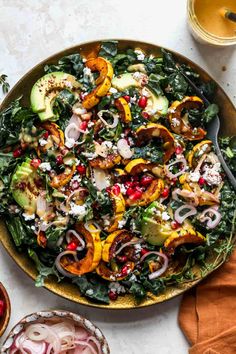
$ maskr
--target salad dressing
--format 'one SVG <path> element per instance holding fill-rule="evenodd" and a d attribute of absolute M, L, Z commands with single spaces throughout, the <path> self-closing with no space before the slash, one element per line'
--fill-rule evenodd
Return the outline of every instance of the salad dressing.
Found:
<path fill-rule="evenodd" d="M 236 12 L 236 0 L 194 0 L 194 7 L 195 15 L 199 24 L 203 29 L 216 36 L 225 38 L 228 37 L 236 37 L 236 23 L 233 22 L 224 17 L 224 9 L 229 9 L 233 12 Z"/>

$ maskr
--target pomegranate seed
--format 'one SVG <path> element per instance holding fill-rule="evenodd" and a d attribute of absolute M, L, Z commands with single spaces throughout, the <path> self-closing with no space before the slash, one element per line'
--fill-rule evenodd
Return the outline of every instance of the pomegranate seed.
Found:
<path fill-rule="evenodd" d="M 161 196 L 164 198 L 168 197 L 169 193 L 169 189 L 168 188 L 164 188 L 163 192 L 162 192 Z"/>
<path fill-rule="evenodd" d="M 130 188 L 128 187 L 133 187 L 134 186 L 134 182 L 128 181 L 125 182 L 125 187 Z"/>
<path fill-rule="evenodd" d="M 58 166 L 59 165 L 63 164 L 63 159 L 62 155 L 58 155 L 56 158 L 56 162 Z"/>
<path fill-rule="evenodd" d="M 73 242 L 70 242 L 67 246 L 67 250 L 69 250 L 73 251 L 77 249 L 78 245 L 77 243 L 72 241 Z"/>
<path fill-rule="evenodd" d="M 177 229 L 181 226 L 177 221 L 172 221 L 171 224 L 172 229 L 176 230 Z"/>
<path fill-rule="evenodd" d="M 139 181 L 139 177 L 136 175 L 132 177 L 132 181 L 138 182 Z"/>
<path fill-rule="evenodd" d="M 43 134 L 43 138 L 47 139 L 49 136 L 49 131 L 47 131 Z"/>
<path fill-rule="evenodd" d="M 86 172 L 86 167 L 83 165 L 78 165 L 77 168 L 77 170 L 80 175 L 84 175 Z"/>
<path fill-rule="evenodd" d="M 5 304 L 3 300 L 0 300 L 0 316 L 1 318 L 4 314 L 5 308 Z"/>
<path fill-rule="evenodd" d="M 117 258 L 120 263 L 123 263 L 127 262 L 128 259 L 127 256 L 123 255 L 125 256 L 117 256 Z"/>
<path fill-rule="evenodd" d="M 153 177 L 151 176 L 146 175 L 148 176 L 144 176 L 141 178 L 140 185 L 145 187 L 149 185 L 150 185 L 153 180 Z"/>
<path fill-rule="evenodd" d="M 205 184 L 205 179 L 202 177 L 200 177 L 198 183 L 200 184 L 198 185 L 202 185 L 201 186 Z"/>
<path fill-rule="evenodd" d="M 146 107 L 147 103 L 147 97 L 143 96 L 141 96 L 138 101 L 138 106 L 143 109 Z"/>
<path fill-rule="evenodd" d="M 142 256 L 149 252 L 150 251 L 144 248 L 142 248 L 141 251 L 141 256 Z"/>
<path fill-rule="evenodd" d="M 112 187 L 112 191 L 117 197 L 119 195 L 121 190 L 120 191 L 120 186 L 116 184 Z"/>
<path fill-rule="evenodd" d="M 117 299 L 118 295 L 116 292 L 110 291 L 109 291 L 108 295 L 110 299 L 110 300 L 115 301 Z"/>
<path fill-rule="evenodd" d="M 129 187 L 126 191 L 126 195 L 129 197 L 135 193 L 135 190 L 131 187 Z"/>
<path fill-rule="evenodd" d="M 177 146 L 175 150 L 176 154 L 181 154 L 183 152 L 183 148 L 181 146 Z"/>
<path fill-rule="evenodd" d="M 81 121 L 80 128 L 81 130 L 85 131 L 87 129 L 88 123 L 87 121 L 83 121 L 82 123 Z"/>
<path fill-rule="evenodd" d="M 136 200 L 140 199 L 142 195 L 142 191 L 138 190 L 137 189 L 134 193 L 129 196 L 130 199 L 134 201 L 135 200 Z"/>
<path fill-rule="evenodd" d="M 13 157 L 16 158 L 20 157 L 21 156 L 23 152 L 21 148 L 19 148 L 13 151 Z"/>
<path fill-rule="evenodd" d="M 130 96 L 128 95 L 123 96 L 123 98 L 128 102 L 130 102 Z"/>
<path fill-rule="evenodd" d="M 128 273 L 128 267 L 129 266 L 125 265 L 121 268 L 121 272 L 122 276 L 126 276 Z"/>
<path fill-rule="evenodd" d="M 178 179 L 175 177 L 171 179 L 171 185 L 175 185 Z"/>
<path fill-rule="evenodd" d="M 142 117 L 145 119 L 149 119 L 150 116 L 149 115 L 147 112 L 142 112 Z"/>
<path fill-rule="evenodd" d="M 40 159 L 36 159 L 36 158 L 32 160 L 30 164 L 33 168 L 37 169 L 41 163 L 41 160 Z"/>

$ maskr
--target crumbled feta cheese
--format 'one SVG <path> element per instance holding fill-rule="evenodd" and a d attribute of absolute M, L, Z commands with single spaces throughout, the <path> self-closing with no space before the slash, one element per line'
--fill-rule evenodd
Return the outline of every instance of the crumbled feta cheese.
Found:
<path fill-rule="evenodd" d="M 135 274 L 132 274 L 129 279 L 129 281 L 133 281 L 132 282 L 137 280 L 137 278 Z"/>
<path fill-rule="evenodd" d="M 200 177 L 200 173 L 198 172 L 190 172 L 189 176 L 189 180 L 193 182 L 198 182 L 198 181 Z"/>
<path fill-rule="evenodd" d="M 27 221 L 34 220 L 35 218 L 35 214 L 32 214 L 24 213 L 22 214 L 26 222 Z"/>
<path fill-rule="evenodd" d="M 79 216 L 81 220 L 87 213 L 86 206 L 84 205 L 76 205 L 76 204 L 72 202 L 70 203 L 71 211 L 70 209 L 69 214 L 75 216 Z"/>
<path fill-rule="evenodd" d="M 73 86 L 73 85 L 71 81 L 65 80 L 67 81 L 64 81 L 66 87 L 71 88 L 72 90 Z"/>
<path fill-rule="evenodd" d="M 162 220 L 166 221 L 170 219 L 170 217 L 168 213 L 167 212 L 163 212 L 162 215 Z"/>
<path fill-rule="evenodd" d="M 120 220 L 118 222 L 118 229 L 122 229 L 126 223 L 126 220 L 124 219 Z"/>
<path fill-rule="evenodd" d="M 119 185 L 121 193 L 124 194 L 126 194 L 127 188 L 122 184 L 118 184 L 117 182 L 117 185 Z"/>
<path fill-rule="evenodd" d="M 39 142 L 40 146 L 45 146 L 48 142 L 48 141 L 42 138 L 38 140 L 40 141 Z"/>
<path fill-rule="evenodd" d="M 113 292 L 117 293 L 118 294 L 122 293 L 126 293 L 126 291 L 124 287 L 125 286 L 123 286 L 118 282 L 111 282 L 109 285 L 109 289 Z"/>
<path fill-rule="evenodd" d="M 81 154 L 90 160 L 96 158 L 98 156 L 97 153 L 83 152 Z"/>
<path fill-rule="evenodd" d="M 139 254 L 140 253 L 142 248 L 140 244 L 138 243 L 134 245 L 135 253 L 135 254 Z"/>
<path fill-rule="evenodd" d="M 141 50 L 137 49 L 134 51 L 137 55 L 137 59 L 140 61 L 143 61 L 145 59 L 145 55 L 144 54 Z"/>
<path fill-rule="evenodd" d="M 81 182 L 82 178 L 80 177 L 82 176 L 76 175 L 71 179 L 71 182 L 75 182 L 76 181 Z"/>
<path fill-rule="evenodd" d="M 91 76 L 92 73 L 90 68 L 85 67 L 83 70 L 84 75 Z"/>
<path fill-rule="evenodd" d="M 109 149 L 111 149 L 113 144 L 112 143 L 111 141 L 106 141 L 102 142 L 101 146 L 104 146 L 108 148 Z"/>
<path fill-rule="evenodd" d="M 171 124 L 174 126 L 172 127 L 176 127 L 180 125 L 180 123 L 178 119 L 174 118 L 173 118 L 171 122 Z"/>
<path fill-rule="evenodd" d="M 130 102 L 131 104 L 136 102 L 137 101 L 137 97 L 135 96 L 131 97 L 130 98 Z"/>
<path fill-rule="evenodd" d="M 70 149 L 71 148 L 73 148 L 76 142 L 73 138 L 67 138 L 65 142 L 65 146 Z"/>
<path fill-rule="evenodd" d="M 74 108 L 73 110 L 73 114 L 74 113 L 78 115 L 86 114 L 87 112 L 88 111 L 84 108 L 78 107 L 79 108 Z"/>
<path fill-rule="evenodd" d="M 143 95 L 141 96 L 144 96 L 148 98 L 151 96 L 149 91 L 144 87 L 142 90 L 141 94 Z"/>
<path fill-rule="evenodd" d="M 118 92 L 119 91 L 115 88 L 111 87 L 109 91 L 110 93 L 114 94 Z"/>
<path fill-rule="evenodd" d="M 143 74 L 140 72 L 134 72 L 133 74 L 133 78 L 137 81 L 143 80 L 142 79 L 142 78 L 144 74 Z"/>
<path fill-rule="evenodd" d="M 87 60 L 88 59 L 84 58 L 82 60 L 84 64 Z"/>
<path fill-rule="evenodd" d="M 32 224 L 31 228 L 34 232 L 36 229 L 37 228 L 33 225 Z"/>
<path fill-rule="evenodd" d="M 217 185 L 221 183 L 222 182 L 222 178 L 219 172 L 220 168 L 220 163 L 216 163 L 212 168 L 206 167 L 204 172 L 203 177 L 205 180 L 209 185 Z"/>
<path fill-rule="evenodd" d="M 87 290 L 86 291 L 86 295 L 90 296 L 93 295 L 94 292 L 93 289 L 89 289 Z"/>
<path fill-rule="evenodd" d="M 39 167 L 42 171 L 46 172 L 47 171 L 51 171 L 51 166 L 49 162 L 44 162 L 40 164 Z"/>
<path fill-rule="evenodd" d="M 94 126 L 95 123 L 91 121 L 89 121 L 88 124 L 88 128 L 92 128 L 90 127 Z"/>

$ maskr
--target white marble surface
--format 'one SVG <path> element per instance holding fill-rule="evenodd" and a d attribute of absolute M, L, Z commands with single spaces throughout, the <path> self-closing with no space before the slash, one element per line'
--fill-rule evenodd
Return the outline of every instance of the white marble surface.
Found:
<path fill-rule="evenodd" d="M 25 73 L 38 62 L 53 53 L 83 41 L 108 38 L 123 38 L 138 39 L 151 42 L 171 48 L 187 56 L 207 70 L 222 86 L 236 104 L 235 76 L 236 72 L 236 53 L 235 48 L 227 48 L 223 49 L 207 47 L 196 43 L 189 34 L 186 23 L 186 0 L 148 0 L 144 1 L 130 0 L 34 0 L 0 0 L 0 73 L 7 73 L 11 86 Z M 36 289 L 33 283 L 14 263 L 0 246 L 0 280 L 7 286 L 12 302 L 12 315 L 8 330 L 22 317 L 31 312 L 44 309 L 57 308 L 69 309 L 82 314 L 95 322 L 104 332 L 109 342 L 112 354 L 126 353 L 131 354 L 180 354 L 187 353 L 188 346 L 177 324 L 177 315 L 180 298 L 150 308 L 124 312 L 116 312 L 92 309 L 71 303 L 56 296 L 44 289 Z M 226 66 L 227 70 L 222 72 L 222 66 Z"/>

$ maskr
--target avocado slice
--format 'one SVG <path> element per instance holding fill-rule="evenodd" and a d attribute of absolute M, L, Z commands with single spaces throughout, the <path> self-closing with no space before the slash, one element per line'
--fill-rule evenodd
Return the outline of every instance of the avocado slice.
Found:
<path fill-rule="evenodd" d="M 55 119 L 53 111 L 53 104 L 55 99 L 61 90 L 67 89 L 72 92 L 82 87 L 82 85 L 77 81 L 75 76 L 62 72 L 53 72 L 48 74 L 47 74 L 40 78 L 34 85 L 31 91 L 30 99 L 31 105 L 33 112 L 38 113 L 40 118 L 42 121 Z"/>
<path fill-rule="evenodd" d="M 35 181 L 41 179 L 37 174 L 35 169 L 31 165 L 31 159 L 27 158 L 22 164 L 18 166 L 12 177 L 11 182 L 10 188 L 12 193 L 12 195 L 16 202 L 24 209 L 26 213 L 31 214 L 35 213 L 36 209 L 36 204 L 39 193 L 38 187 L 36 186 Z"/>
<path fill-rule="evenodd" d="M 166 210 L 165 209 L 162 205 L 157 202 L 153 202 L 145 211 L 142 218 L 141 225 L 141 233 L 144 239 L 149 243 L 153 245 L 162 246 L 167 238 L 170 236 L 173 231 L 170 223 L 171 222 L 162 220 L 161 213 Z"/>
<path fill-rule="evenodd" d="M 117 89 L 119 91 L 123 91 L 128 88 L 131 87 L 136 87 L 140 88 L 141 86 L 139 82 L 133 78 L 133 74 L 131 73 L 125 73 L 113 78 L 111 82 L 112 86 L 113 87 Z"/>
<path fill-rule="evenodd" d="M 154 120 L 157 120 L 160 116 L 164 116 L 167 114 L 168 110 L 169 103 L 168 99 L 164 96 L 160 95 L 161 96 L 157 96 L 151 89 L 148 85 L 145 88 L 147 92 L 148 92 L 150 97 L 148 97 L 147 104 L 145 111 L 151 115 L 155 116 L 154 117 Z"/>

